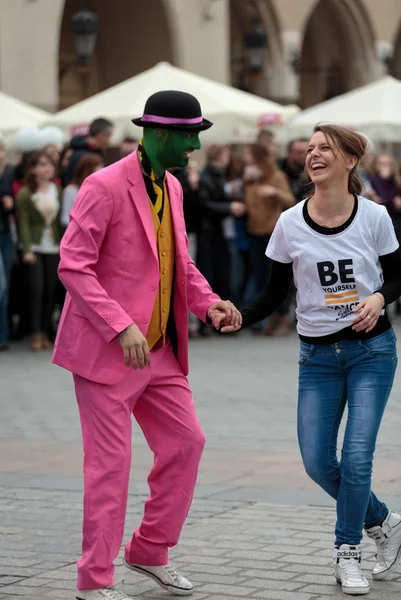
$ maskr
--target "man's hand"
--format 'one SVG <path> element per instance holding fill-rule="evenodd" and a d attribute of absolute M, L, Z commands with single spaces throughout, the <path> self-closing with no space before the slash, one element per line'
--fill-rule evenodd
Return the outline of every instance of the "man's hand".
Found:
<path fill-rule="evenodd" d="M 246 207 L 244 203 L 243 202 L 233 201 L 230 205 L 231 214 L 236 217 L 242 217 L 246 212 Z"/>
<path fill-rule="evenodd" d="M 142 369 L 150 364 L 150 353 L 147 341 L 135 323 L 133 323 L 118 335 L 124 354 L 124 361 L 125 365 L 130 366 L 131 361 L 134 369 Z"/>
<path fill-rule="evenodd" d="M 35 264 L 36 262 L 36 255 L 32 252 L 25 252 L 23 256 L 23 262 L 26 264 Z"/>
<path fill-rule="evenodd" d="M 5 196 L 3 196 L 1 200 L 4 208 L 5 210 L 10 211 L 13 209 L 14 205 L 14 201 L 12 197 L 13 196 L 7 195 Z"/>
<path fill-rule="evenodd" d="M 209 307 L 207 314 L 212 321 L 214 327 L 218 330 L 222 324 L 233 328 L 232 331 L 236 331 L 241 328 L 242 320 L 242 315 L 231 301 L 219 301 Z"/>

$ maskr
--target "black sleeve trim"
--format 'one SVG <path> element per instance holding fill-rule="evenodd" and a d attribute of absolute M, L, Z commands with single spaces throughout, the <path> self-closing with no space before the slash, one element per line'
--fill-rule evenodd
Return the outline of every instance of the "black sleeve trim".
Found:
<path fill-rule="evenodd" d="M 243 321 L 242 328 L 255 324 L 269 316 L 277 310 L 285 300 L 289 292 L 293 276 L 292 263 L 283 263 L 272 260 L 272 265 L 270 278 L 268 282 L 249 307 L 245 308 L 242 312 Z"/>
<path fill-rule="evenodd" d="M 379 259 L 383 273 L 383 284 L 381 288 L 374 291 L 380 292 L 384 297 L 386 306 L 398 299 L 401 295 L 401 251 L 399 247 L 395 252 L 379 257 Z"/>

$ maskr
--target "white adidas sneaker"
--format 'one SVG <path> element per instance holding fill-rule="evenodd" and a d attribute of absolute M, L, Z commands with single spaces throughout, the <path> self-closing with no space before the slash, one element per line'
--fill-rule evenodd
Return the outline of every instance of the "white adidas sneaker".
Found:
<path fill-rule="evenodd" d="M 370 587 L 369 583 L 362 572 L 361 565 L 362 553 L 359 546 L 352 546 L 344 543 L 340 548 L 334 548 L 333 560 L 336 578 L 338 583 L 342 585 L 342 590 L 345 594 L 352 595 L 364 595 L 369 593 Z"/>
<path fill-rule="evenodd" d="M 193 594 L 193 585 L 185 577 L 181 576 L 177 569 L 171 563 L 161 566 L 143 566 L 135 564 L 132 564 L 124 560 L 125 566 L 131 570 L 142 574 L 152 579 L 162 588 L 172 594 L 182 596 L 187 596 Z"/>
<path fill-rule="evenodd" d="M 366 530 L 367 535 L 375 541 L 377 549 L 376 563 L 371 574 L 375 580 L 383 580 L 396 569 L 397 563 L 401 557 L 401 516 L 393 512 L 389 511 L 388 515 L 382 525 L 371 528 Z"/>
<path fill-rule="evenodd" d="M 77 590 L 76 600 L 135 600 L 131 597 L 126 595 L 125 593 L 118 589 L 117 584 L 112 586 L 94 590 Z"/>

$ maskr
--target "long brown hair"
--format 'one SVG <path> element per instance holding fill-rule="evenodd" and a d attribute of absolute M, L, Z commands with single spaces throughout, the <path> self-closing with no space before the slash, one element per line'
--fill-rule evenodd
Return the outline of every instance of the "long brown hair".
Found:
<path fill-rule="evenodd" d="M 103 159 L 99 154 L 95 153 L 86 153 L 81 157 L 76 166 L 74 170 L 74 175 L 72 183 L 79 187 L 80 187 L 86 178 L 90 175 L 95 172 L 95 169 L 104 163 Z"/>
<path fill-rule="evenodd" d="M 360 195 L 364 187 L 360 172 L 360 163 L 366 152 L 368 143 L 365 137 L 345 127 L 326 124 L 328 125 L 317 125 L 314 129 L 314 133 L 321 132 L 333 145 L 340 154 L 345 153 L 350 155 L 356 157 L 357 161 L 355 166 L 351 171 L 349 175 L 348 188 L 349 193 L 355 195 Z M 315 188 L 308 175 L 308 181 L 311 185 L 313 194 Z"/>
<path fill-rule="evenodd" d="M 250 145 L 250 151 L 255 163 L 261 170 L 264 178 L 270 178 L 278 169 L 276 162 L 273 156 L 269 150 L 264 144 L 258 142 Z"/>
<path fill-rule="evenodd" d="M 32 152 L 29 157 L 27 162 L 26 173 L 24 180 L 25 185 L 27 186 L 32 194 L 36 193 L 38 186 L 36 175 L 33 170 L 39 163 L 41 158 L 44 157 L 48 161 L 54 166 L 53 163 L 47 155 L 47 154 L 42 151 L 37 152 Z"/>

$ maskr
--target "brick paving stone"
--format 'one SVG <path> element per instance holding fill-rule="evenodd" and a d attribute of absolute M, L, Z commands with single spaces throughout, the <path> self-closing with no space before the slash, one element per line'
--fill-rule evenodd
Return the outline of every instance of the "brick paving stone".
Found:
<path fill-rule="evenodd" d="M 233 550 L 235 551 L 228 552 L 225 556 L 228 558 L 236 558 L 249 560 L 264 561 L 267 565 L 269 561 L 278 560 L 278 555 L 276 553 L 259 551 Z"/>
<path fill-rule="evenodd" d="M 217 583 L 215 584 L 207 584 L 201 587 L 199 591 L 215 594 L 224 594 L 230 596 L 239 596 L 243 597 L 253 593 L 257 591 L 257 588 L 253 587 L 246 587 L 238 585 L 221 585 Z"/>
<path fill-rule="evenodd" d="M 216 583 L 217 579 L 219 584 L 234 585 L 244 584 L 247 578 L 246 576 L 242 575 L 225 575 L 219 574 L 216 578 L 216 574 L 204 573 L 191 573 L 191 581 L 195 586 L 197 582 L 204 583 Z M 186 571 L 186 576 L 189 573 Z"/>
<path fill-rule="evenodd" d="M 247 559 L 239 559 L 237 558 L 232 560 L 229 564 L 234 567 L 243 568 L 268 569 L 271 570 L 276 569 L 280 569 L 284 567 L 285 563 L 281 563 L 273 561 L 269 561 L 267 564 L 265 561 L 259 561 Z"/>
<path fill-rule="evenodd" d="M 293 591 L 298 589 L 304 587 L 302 583 L 295 581 L 280 581 L 272 579 L 267 580 L 265 579 L 258 579 L 250 579 L 243 585 L 250 585 L 257 588 L 273 590 L 278 590 Z"/>
<path fill-rule="evenodd" d="M 22 577 L 4 576 L 0 576 L 0 586 L 3 586 L 11 584 L 20 582 L 24 580 L 24 578 Z"/>
<path fill-rule="evenodd" d="M 255 598 L 263 598 L 269 600 L 315 600 L 316 595 L 303 592 L 293 592 L 274 590 L 265 590 L 254 595 Z"/>
<path fill-rule="evenodd" d="M 272 553 L 276 553 L 277 555 L 288 554 L 311 555 L 316 552 L 316 548 L 311 547 L 291 545 L 290 540 L 288 545 L 268 545 L 260 549 L 263 551 L 267 551 Z"/>
<path fill-rule="evenodd" d="M 275 560 L 282 562 L 294 564 L 303 564 L 308 566 L 312 559 L 308 556 L 303 556 L 297 555 L 291 554 L 293 555 L 287 555 L 279 557 Z M 328 558 L 324 557 L 317 556 L 313 558 L 313 564 L 318 565 L 325 566 L 328 562 Z"/>
<path fill-rule="evenodd" d="M 328 562 L 326 566 L 318 565 L 312 564 L 314 565 L 308 565 L 306 570 L 305 564 L 292 564 L 291 563 L 283 565 L 283 572 L 290 572 L 303 574 L 306 571 L 311 574 L 322 575 L 328 575 L 333 574 L 333 568 Z"/>
<path fill-rule="evenodd" d="M 214 565 L 202 564 L 199 568 L 194 564 L 189 564 L 185 562 L 185 559 L 183 559 L 182 564 L 184 564 L 186 572 L 191 574 L 191 576 L 196 576 L 200 573 L 207 574 L 215 577 L 215 582 L 217 578 L 217 575 L 220 580 L 220 576 L 238 575 L 242 575 L 242 570 L 240 567 L 221 565 L 216 566 Z M 178 561 L 174 559 L 174 564 L 178 564 Z"/>
<path fill-rule="evenodd" d="M 38 588 L 33 588 L 27 585 L 25 586 L 21 586 L 14 584 L 1 588 L 1 592 L 6 591 L 7 596 L 22 596 L 25 598 L 38 598 Z M 52 591 L 51 588 L 40 587 L 40 595 L 43 595 L 47 593 Z"/>

